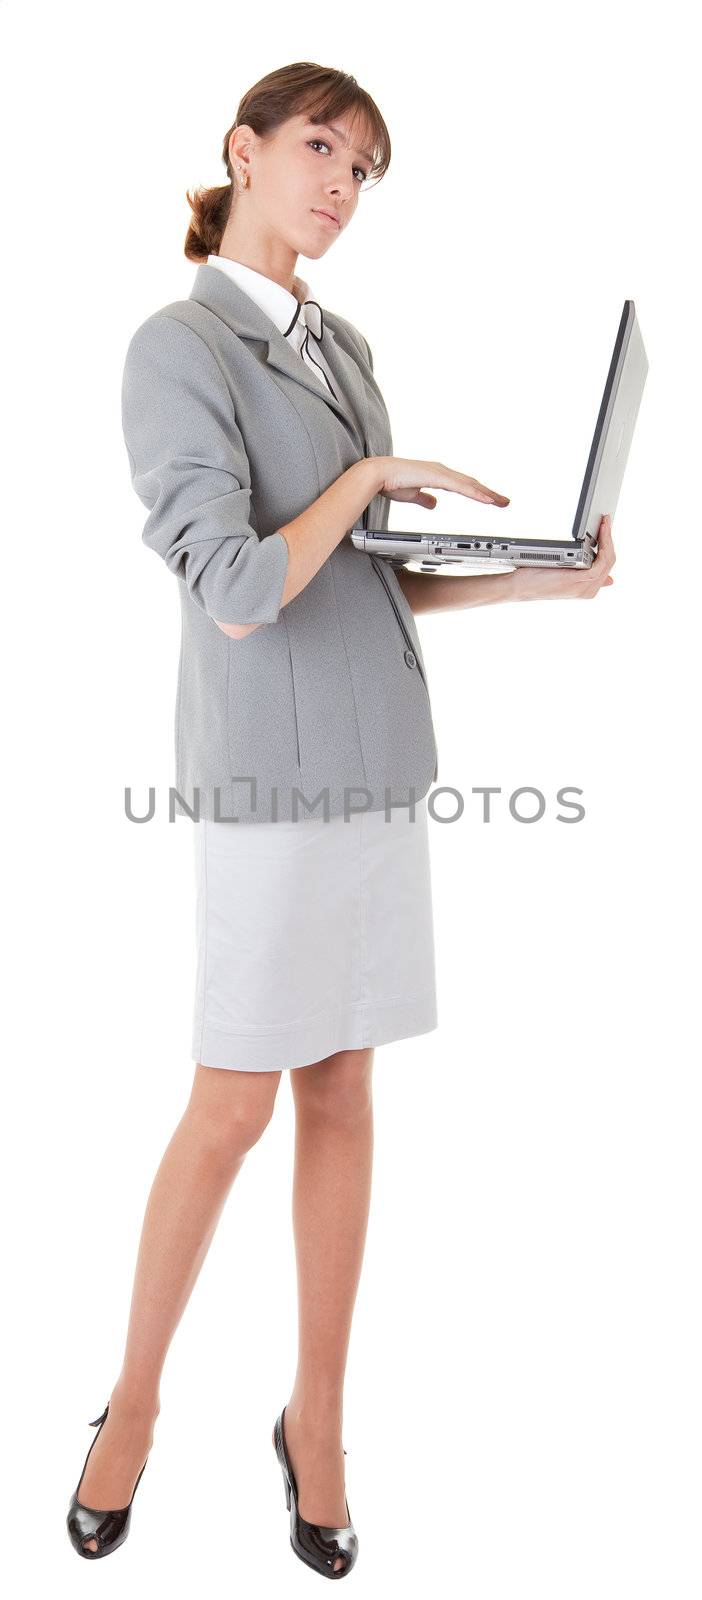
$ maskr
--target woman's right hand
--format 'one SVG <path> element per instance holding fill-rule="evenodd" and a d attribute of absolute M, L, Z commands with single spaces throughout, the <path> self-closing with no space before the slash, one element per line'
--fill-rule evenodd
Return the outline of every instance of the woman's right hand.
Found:
<path fill-rule="evenodd" d="M 394 500 L 417 503 L 429 509 L 435 508 L 437 500 L 435 495 L 425 492 L 427 486 L 455 492 L 483 503 L 506 506 L 510 498 L 487 487 L 478 480 L 440 462 L 419 460 L 394 456 L 375 457 L 381 482 L 376 492 Z"/>

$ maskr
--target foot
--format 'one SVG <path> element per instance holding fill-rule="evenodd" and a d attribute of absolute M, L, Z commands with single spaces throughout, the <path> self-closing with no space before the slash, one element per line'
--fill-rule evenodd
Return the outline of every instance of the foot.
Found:
<path fill-rule="evenodd" d="M 286 1406 L 283 1423 L 285 1445 L 298 1487 L 298 1513 L 304 1520 L 323 1526 L 348 1527 L 349 1519 L 345 1492 L 344 1453 L 338 1426 L 327 1423 L 313 1423 L 304 1419 Z M 346 1564 L 343 1556 L 335 1559 L 334 1570 L 338 1570 Z"/>
<path fill-rule="evenodd" d="M 152 1446 L 154 1425 L 161 1406 L 138 1405 L 122 1396 L 117 1385 L 110 1397 L 108 1416 L 100 1428 L 80 1483 L 77 1496 L 81 1504 L 94 1510 L 122 1509 L 131 1501 L 137 1479 Z M 84 1540 L 86 1548 L 96 1552 L 98 1545 L 94 1538 Z"/>

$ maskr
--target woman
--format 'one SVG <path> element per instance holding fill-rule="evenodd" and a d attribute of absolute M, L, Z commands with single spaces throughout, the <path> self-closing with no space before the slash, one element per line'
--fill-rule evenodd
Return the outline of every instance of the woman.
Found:
<path fill-rule="evenodd" d="M 191 295 L 147 317 L 129 344 L 123 384 L 123 422 L 134 487 L 150 511 L 142 536 L 178 577 L 183 627 L 176 720 L 176 808 L 194 818 L 199 949 L 193 1036 L 195 1073 L 189 1102 L 162 1159 L 146 1207 L 123 1363 L 70 1505 L 67 1529 L 79 1555 L 96 1560 L 116 1549 L 128 1534 L 132 1501 L 153 1441 L 163 1363 L 235 1176 L 271 1117 L 282 1071 L 290 1070 L 297 1128 L 293 1210 L 298 1269 L 300 1342 L 294 1388 L 273 1429 L 297 1556 L 329 1578 L 343 1577 L 356 1562 L 357 1542 L 345 1496 L 342 1430 L 344 1372 L 369 1210 L 373 1136 L 371 1083 L 374 1046 L 437 1027 L 426 795 L 438 769 L 426 671 L 414 617 L 421 610 L 599 591 L 614 560 L 607 522 L 590 572 L 517 571 L 467 579 L 408 573 L 355 550 L 348 533 L 361 518 L 386 527 L 391 498 L 434 508 L 433 486 L 500 507 L 507 498 L 444 464 L 393 457 L 389 421 L 364 336 L 342 316 L 322 310 L 295 271 L 298 254 L 319 260 L 353 219 L 364 182 L 387 171 L 391 142 L 378 108 L 351 76 L 303 61 L 270 73 L 243 97 L 222 149 L 228 184 L 195 194 L 184 253 L 199 266 Z"/>

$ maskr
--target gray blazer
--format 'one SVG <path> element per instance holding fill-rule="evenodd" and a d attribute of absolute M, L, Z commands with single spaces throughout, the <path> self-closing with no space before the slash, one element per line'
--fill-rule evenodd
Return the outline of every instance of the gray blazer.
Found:
<path fill-rule="evenodd" d="M 122 422 L 134 490 L 149 511 L 141 536 L 179 580 L 182 626 L 175 722 L 177 814 L 236 817 L 241 821 L 299 820 L 412 803 L 425 795 L 439 771 L 428 684 L 415 618 L 390 563 L 355 549 L 348 531 L 305 588 L 280 608 L 289 552 L 279 528 L 300 514 L 359 457 L 393 453 L 389 419 L 365 339 L 349 321 L 325 309 L 323 342 L 313 350 L 334 386 L 331 394 L 259 306 L 221 269 L 198 265 L 190 297 L 158 309 L 137 328 L 127 348 L 122 387 Z M 364 512 L 364 524 L 387 527 L 390 501 L 379 494 Z M 266 624 L 240 639 L 229 638 L 213 621 Z"/>

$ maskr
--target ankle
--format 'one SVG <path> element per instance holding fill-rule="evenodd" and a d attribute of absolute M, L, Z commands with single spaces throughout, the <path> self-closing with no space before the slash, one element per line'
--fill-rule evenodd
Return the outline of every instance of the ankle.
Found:
<path fill-rule="evenodd" d="M 143 1420 L 154 1421 L 160 1411 L 160 1395 L 145 1388 L 143 1384 L 136 1385 L 121 1377 L 117 1381 L 110 1397 L 110 1408 L 119 1411 L 120 1415 L 136 1422 Z"/>
<path fill-rule="evenodd" d="M 315 1397 L 297 1398 L 294 1392 L 285 1408 L 285 1421 L 290 1419 L 293 1425 L 308 1435 L 327 1438 L 331 1435 L 341 1437 L 343 1422 L 343 1406 L 341 1398 L 337 1395 L 326 1398 Z"/>

